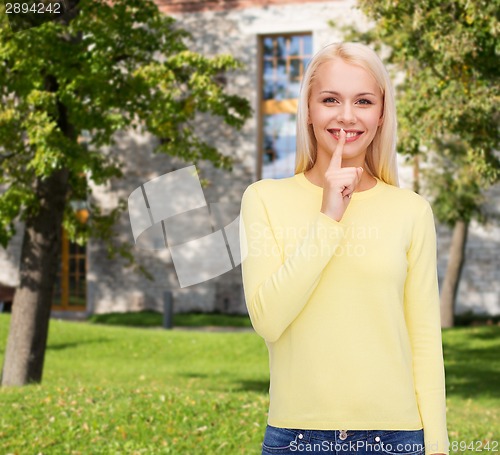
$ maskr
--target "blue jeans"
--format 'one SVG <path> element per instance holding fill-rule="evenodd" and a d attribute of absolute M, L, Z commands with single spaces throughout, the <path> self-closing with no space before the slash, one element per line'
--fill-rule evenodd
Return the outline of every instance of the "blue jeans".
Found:
<path fill-rule="evenodd" d="M 308 454 L 337 455 L 425 455 L 424 442 L 424 430 L 309 430 L 282 428 L 275 427 L 268 424 L 266 428 L 262 449 L 262 455 L 289 454 L 303 453 Z"/>

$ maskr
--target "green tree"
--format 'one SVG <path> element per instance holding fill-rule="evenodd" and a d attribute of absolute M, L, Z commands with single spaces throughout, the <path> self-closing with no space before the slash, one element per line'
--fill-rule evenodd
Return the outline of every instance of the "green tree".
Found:
<path fill-rule="evenodd" d="M 499 2 L 483 0 L 472 2 L 465 0 L 436 1 L 390 0 L 373 1 L 358 0 L 359 7 L 375 25 L 365 33 L 346 27 L 347 39 L 358 40 L 373 44 L 376 50 L 388 52 L 386 61 L 394 71 L 404 73 L 404 80 L 397 88 L 398 97 L 399 150 L 413 159 L 417 170 L 421 167 L 422 184 L 429 192 L 436 217 L 453 229 L 448 266 L 441 293 L 441 317 L 443 327 L 453 327 L 455 302 L 463 263 L 469 223 L 474 218 L 481 222 L 486 220 L 482 208 L 484 190 L 498 181 L 500 174 L 500 163 L 497 153 L 499 140 L 498 117 L 498 22 Z M 419 180 L 414 190 L 419 191 Z"/>
<path fill-rule="evenodd" d="M 105 214 L 95 203 L 90 206 L 90 217 L 86 225 L 81 224 L 71 207 L 74 200 L 90 200 L 90 181 L 98 185 L 122 176 L 121 163 L 101 151 L 103 146 L 113 145 L 115 131 L 136 128 L 164 139 L 156 152 L 179 156 L 192 164 L 204 159 L 223 169 L 231 170 L 232 160 L 198 138 L 192 122 L 200 112 L 218 116 L 228 125 L 239 128 L 252 113 L 248 101 L 226 92 L 219 82 L 221 73 L 238 68 L 238 64 L 230 55 L 207 58 L 189 50 L 185 42 L 190 36 L 178 28 L 173 19 L 163 15 L 151 0 L 116 0 L 109 2 L 94 0 L 66 0 L 68 8 L 63 16 L 38 26 L 15 32 L 10 27 L 4 10 L 0 10 L 0 183 L 4 190 L 0 197 L 0 243 L 5 247 L 15 232 L 14 221 L 22 221 L 25 226 L 20 265 L 20 285 L 15 295 L 2 377 L 2 385 L 19 385 L 41 381 L 52 297 L 59 259 L 61 225 L 67 230 L 71 240 L 83 244 L 91 237 L 104 240 L 111 258 L 118 254 L 127 259 L 130 266 L 134 265 L 130 247 L 113 241 L 113 224 L 127 204 L 123 200 L 111 213 Z M 87 131 L 90 139 L 84 143 L 78 139 Z"/>

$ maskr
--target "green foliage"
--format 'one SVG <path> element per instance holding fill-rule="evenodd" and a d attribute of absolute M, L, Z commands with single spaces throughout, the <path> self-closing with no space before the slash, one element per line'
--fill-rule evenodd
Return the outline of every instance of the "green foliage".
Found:
<path fill-rule="evenodd" d="M 200 160 L 208 160 L 218 167 L 231 170 L 232 161 L 197 136 L 194 121 L 198 114 L 216 115 L 230 127 L 240 128 L 251 113 L 249 101 L 225 92 L 219 80 L 222 73 L 240 68 L 240 64 L 230 56 L 224 55 L 208 58 L 187 49 L 188 33 L 180 29 L 173 19 L 160 13 L 157 6 L 151 0 L 118 0 L 110 2 L 95 0 L 81 0 L 77 5 L 78 14 L 66 24 L 62 21 L 47 22 L 37 27 L 15 33 L 10 29 L 5 13 L 0 16 L 0 186 L 7 189 L 0 197 L 0 244 L 5 247 L 14 232 L 13 221 L 36 209 L 38 201 L 34 195 L 34 182 L 64 168 L 69 170 L 70 192 L 64 217 L 64 225 L 72 240 L 83 243 L 91 236 L 105 240 L 111 255 L 116 252 L 129 261 L 133 259 L 128 247 L 112 244 L 112 226 L 125 207 L 124 200 L 112 213 L 103 213 L 97 206 L 91 206 L 88 225 L 81 225 L 70 208 L 70 201 L 89 201 L 91 195 L 90 182 L 99 185 L 122 176 L 121 163 L 102 151 L 102 147 L 113 145 L 116 131 L 131 128 L 149 132 L 164 140 L 156 152 L 178 156 L 194 165 Z"/>
<path fill-rule="evenodd" d="M 427 185 L 435 196 L 435 209 L 439 219 L 451 225 L 458 219 L 465 220 L 480 216 L 481 191 L 500 179 L 500 161 L 497 153 L 499 141 L 498 88 L 498 1 L 481 0 L 473 2 L 466 0 L 438 1 L 386 0 L 377 1 L 359 0 L 358 5 L 367 16 L 375 21 L 375 26 L 366 33 L 348 29 L 347 39 L 373 43 L 376 50 L 388 49 L 387 62 L 394 71 L 403 71 L 405 79 L 397 88 L 397 101 L 399 128 L 399 150 L 408 156 L 421 155 L 431 164 L 424 170 Z"/>

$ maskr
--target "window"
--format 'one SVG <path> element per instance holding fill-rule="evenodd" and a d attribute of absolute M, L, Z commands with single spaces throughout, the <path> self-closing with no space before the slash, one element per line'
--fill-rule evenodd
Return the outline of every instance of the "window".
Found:
<path fill-rule="evenodd" d="M 62 238 L 61 265 L 57 275 L 52 302 L 52 310 L 65 310 L 84 311 L 86 308 L 86 271 L 87 267 L 86 254 L 86 247 L 69 241 L 66 233 L 63 228 Z M 77 214 L 81 221 L 85 222 L 88 216 L 87 210 L 79 210 Z"/>
<path fill-rule="evenodd" d="M 259 166 L 260 178 L 281 178 L 294 176 L 296 144 L 296 116 L 300 86 L 303 75 L 312 55 L 312 38 L 310 34 L 298 34 L 281 36 L 274 35 L 261 37 L 261 69 L 262 73 L 261 84 L 261 118 L 259 144 Z"/>

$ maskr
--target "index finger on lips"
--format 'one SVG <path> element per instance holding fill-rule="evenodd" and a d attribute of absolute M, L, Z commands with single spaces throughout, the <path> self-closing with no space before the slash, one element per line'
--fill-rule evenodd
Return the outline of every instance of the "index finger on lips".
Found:
<path fill-rule="evenodd" d="M 331 160 L 329 166 L 330 169 L 339 169 L 341 168 L 343 147 L 345 143 L 346 135 L 345 131 L 342 128 L 339 133 L 339 136 L 338 143 L 332 155 Z"/>

